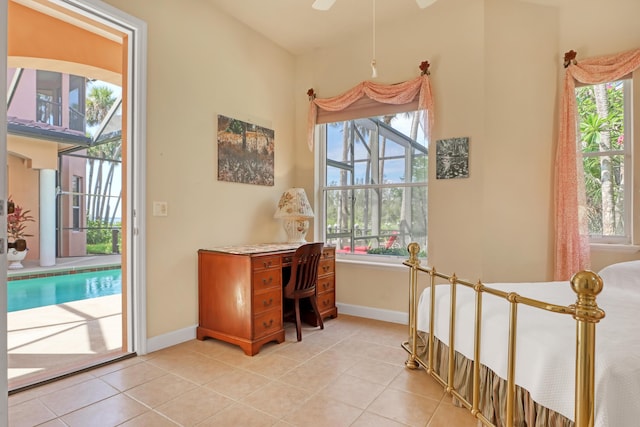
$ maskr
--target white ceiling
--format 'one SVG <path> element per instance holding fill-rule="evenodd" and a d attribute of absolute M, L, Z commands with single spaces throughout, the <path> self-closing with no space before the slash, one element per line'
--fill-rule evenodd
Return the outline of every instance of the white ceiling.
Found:
<path fill-rule="evenodd" d="M 311 8 L 314 0 L 206 0 L 219 9 L 255 30 L 285 49 L 295 55 L 306 53 L 318 48 L 330 46 L 354 34 L 361 34 L 367 31 L 372 31 L 373 13 L 373 0 L 337 0 L 329 11 L 319 11 Z M 428 8 L 420 9 L 414 0 L 376 0 L 376 26 L 382 26 L 388 22 L 401 22 L 405 17 L 429 14 L 432 9 L 440 7 L 449 0 L 440 0 Z M 542 5 L 557 6 L 572 0 L 518 0 Z"/>
<path fill-rule="evenodd" d="M 221 10 L 247 25 L 293 54 L 302 54 L 323 47 L 332 45 L 350 35 L 372 30 L 373 14 L 373 0 L 337 0 L 329 11 L 319 11 L 311 8 L 314 0 L 206 0 Z M 420 14 L 428 14 L 430 9 L 437 7 L 439 2 L 444 2 L 448 0 L 441 0 L 429 8 L 420 9 L 414 0 L 376 0 L 376 25 L 379 26 L 390 21 L 400 22 L 404 17 Z"/>

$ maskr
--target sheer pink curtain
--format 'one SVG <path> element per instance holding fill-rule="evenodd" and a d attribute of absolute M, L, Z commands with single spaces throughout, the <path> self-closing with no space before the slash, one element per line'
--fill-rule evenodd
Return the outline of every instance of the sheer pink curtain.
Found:
<path fill-rule="evenodd" d="M 559 136 L 556 154 L 555 201 L 556 216 L 555 253 L 555 280 L 567 280 L 577 271 L 589 268 L 590 258 L 582 162 L 580 148 L 577 144 L 577 108 L 575 94 L 575 83 L 598 84 L 619 79 L 640 67 L 640 48 L 618 54 L 583 60 L 575 61 L 575 52 L 571 51 L 565 55 L 566 70 L 561 110 Z"/>
<path fill-rule="evenodd" d="M 315 127 L 317 122 L 318 108 L 330 111 L 337 111 L 344 110 L 362 97 L 366 96 L 381 103 L 398 105 L 410 103 L 418 95 L 418 109 L 423 110 L 422 123 L 426 133 L 431 131 L 433 124 L 433 101 L 430 82 L 428 75 L 428 64 L 425 60 L 420 66 L 423 74 L 415 79 L 397 84 L 388 85 L 365 81 L 339 96 L 321 99 L 316 98 L 313 89 L 309 89 L 310 106 L 308 114 L 308 128 L 307 141 L 310 149 L 313 149 Z"/>

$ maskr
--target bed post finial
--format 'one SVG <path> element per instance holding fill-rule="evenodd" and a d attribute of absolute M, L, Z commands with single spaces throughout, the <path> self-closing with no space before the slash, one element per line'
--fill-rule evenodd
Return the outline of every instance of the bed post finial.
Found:
<path fill-rule="evenodd" d="M 594 380 L 595 360 L 595 326 L 606 314 L 597 306 L 596 297 L 603 289 L 603 281 L 596 273 L 589 271 L 580 271 L 571 278 L 571 287 L 577 295 L 573 316 L 576 321 L 576 368 L 575 391 L 575 427 L 593 427 L 595 404 L 595 384 Z"/>
<path fill-rule="evenodd" d="M 408 244 L 407 249 L 410 255 L 410 257 L 408 261 L 410 264 L 419 265 L 420 263 L 420 259 L 419 261 L 418 255 L 420 251 L 420 246 L 417 242 L 412 242 Z"/>
<path fill-rule="evenodd" d="M 588 306 L 597 306 L 595 303 L 595 296 L 601 292 L 603 288 L 603 281 L 600 276 L 593 272 L 588 270 L 584 270 L 574 274 L 571 280 L 572 289 L 578 294 L 579 300 L 581 296 L 585 298 L 585 304 L 588 300 Z"/>

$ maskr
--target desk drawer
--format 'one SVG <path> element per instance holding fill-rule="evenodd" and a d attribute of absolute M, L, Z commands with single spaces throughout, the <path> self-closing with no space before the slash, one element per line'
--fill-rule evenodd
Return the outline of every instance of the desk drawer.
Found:
<path fill-rule="evenodd" d="M 293 257 L 293 253 L 292 253 L 288 255 L 283 255 L 281 259 L 281 263 L 283 267 L 286 266 L 290 266 L 292 263 Z"/>
<path fill-rule="evenodd" d="M 322 313 L 335 307 L 335 292 L 328 292 L 317 295 L 317 302 L 319 310 Z"/>
<path fill-rule="evenodd" d="M 256 271 L 268 269 L 280 269 L 281 263 L 281 257 L 278 255 L 274 256 L 268 256 L 254 257 L 252 260 L 252 268 L 254 272 Z"/>
<path fill-rule="evenodd" d="M 335 289 L 335 276 L 331 275 L 333 276 L 320 277 L 318 280 L 317 285 L 317 291 L 318 297 L 319 299 L 321 293 L 327 292 L 329 291 L 333 292 Z"/>
<path fill-rule="evenodd" d="M 271 310 L 275 308 L 281 308 L 282 302 L 282 291 L 279 287 L 278 289 L 271 291 L 266 292 L 254 294 L 253 299 L 253 314 L 256 315 L 266 311 Z"/>
<path fill-rule="evenodd" d="M 322 259 L 327 259 L 331 258 L 331 259 L 335 258 L 335 247 L 331 246 L 332 247 L 324 247 L 322 254 Z"/>
<path fill-rule="evenodd" d="M 318 273 L 320 276 L 334 273 L 335 264 L 333 259 L 321 259 L 318 266 Z"/>
<path fill-rule="evenodd" d="M 275 310 L 270 310 L 258 315 L 254 316 L 253 334 L 253 338 L 257 339 L 282 329 L 282 312 L 280 308 Z"/>
<path fill-rule="evenodd" d="M 253 273 L 253 287 L 254 293 L 258 291 L 274 288 L 280 289 L 282 285 L 281 282 L 281 269 L 271 269 L 257 272 Z"/>

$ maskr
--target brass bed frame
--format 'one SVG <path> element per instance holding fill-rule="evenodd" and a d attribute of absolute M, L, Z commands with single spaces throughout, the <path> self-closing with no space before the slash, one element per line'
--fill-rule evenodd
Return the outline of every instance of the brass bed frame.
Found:
<path fill-rule="evenodd" d="M 602 278 L 590 271 L 580 271 L 571 278 L 571 287 L 577 295 L 576 303 L 568 306 L 556 305 L 528 298 L 512 292 L 506 292 L 488 287 L 481 282 L 473 283 L 457 278 L 455 274 L 450 276 L 437 272 L 435 268 L 421 267 L 418 257 L 420 246 L 416 243 L 410 243 L 407 248 L 411 257 L 402 263 L 410 268 L 409 329 L 409 341 L 403 342 L 402 347 L 410 354 L 405 364 L 407 368 L 415 369 L 421 366 L 443 386 L 446 392 L 455 398 L 486 426 L 495 426 L 482 413 L 479 408 L 480 398 L 480 363 L 472 363 L 472 397 L 471 402 L 454 387 L 456 299 L 456 286 L 460 285 L 473 289 L 475 293 L 474 361 L 480 360 L 480 352 L 482 313 L 482 295 L 486 293 L 503 298 L 510 306 L 506 406 L 505 423 L 507 427 L 513 427 L 514 417 L 516 388 L 515 379 L 517 320 L 518 303 L 555 313 L 571 315 L 576 321 L 575 421 L 575 427 L 594 427 L 594 380 L 595 348 L 595 326 L 606 314 L 597 306 L 596 296 L 603 288 Z M 447 377 L 446 381 L 434 368 L 434 348 L 437 343 L 433 333 L 436 278 L 440 278 L 449 282 L 450 290 L 450 317 Z M 429 330 L 426 344 L 427 360 L 422 360 L 418 353 L 417 309 L 418 299 L 418 272 L 429 274 L 431 295 L 429 314 Z"/>

